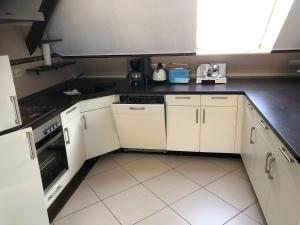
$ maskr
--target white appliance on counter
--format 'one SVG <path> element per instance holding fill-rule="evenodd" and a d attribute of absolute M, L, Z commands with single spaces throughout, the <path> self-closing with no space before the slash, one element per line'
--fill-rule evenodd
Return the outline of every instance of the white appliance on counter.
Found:
<path fill-rule="evenodd" d="M 226 72 L 226 64 L 224 63 L 218 63 L 216 64 L 201 64 L 197 69 L 197 74 L 196 83 L 207 84 L 222 84 L 227 83 Z"/>
<path fill-rule="evenodd" d="M 0 56 L 0 103 L 1 107 L 0 112 L 0 132 L 20 125 L 22 124 L 18 102 L 18 98 L 17 97 L 11 68 L 9 58 L 7 55 L 3 55 L 5 56 Z"/>

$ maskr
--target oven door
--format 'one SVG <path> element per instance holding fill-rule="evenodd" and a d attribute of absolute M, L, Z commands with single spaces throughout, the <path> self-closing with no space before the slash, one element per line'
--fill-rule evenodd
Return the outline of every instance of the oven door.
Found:
<path fill-rule="evenodd" d="M 52 184 L 68 169 L 68 165 L 66 151 L 62 127 L 59 128 L 36 144 L 40 171 L 42 179 L 43 187 L 44 191 L 51 187 Z"/>

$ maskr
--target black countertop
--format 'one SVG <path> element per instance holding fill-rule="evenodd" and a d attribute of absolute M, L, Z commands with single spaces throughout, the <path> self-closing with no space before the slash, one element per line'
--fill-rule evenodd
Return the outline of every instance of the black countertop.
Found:
<path fill-rule="evenodd" d="M 286 146 L 299 163 L 300 161 L 300 78 L 265 78 L 229 79 L 228 84 L 206 85 L 195 84 L 195 81 L 189 84 L 170 84 L 166 83 L 160 84 L 153 84 L 146 87 L 132 88 L 128 86 L 126 79 L 91 79 L 83 78 L 76 81 L 79 82 L 81 87 L 90 87 L 96 84 L 99 84 L 110 87 L 110 90 L 96 90 L 90 89 L 88 94 L 84 94 L 80 96 L 65 96 L 62 92 L 68 86 L 75 81 L 68 81 L 29 97 L 20 100 L 20 105 L 30 104 L 37 105 L 43 105 L 48 104 L 57 108 L 55 112 L 42 120 L 30 125 L 34 128 L 38 126 L 50 117 L 56 115 L 76 103 L 82 100 L 115 94 L 214 94 L 245 94 L 268 124 Z"/>

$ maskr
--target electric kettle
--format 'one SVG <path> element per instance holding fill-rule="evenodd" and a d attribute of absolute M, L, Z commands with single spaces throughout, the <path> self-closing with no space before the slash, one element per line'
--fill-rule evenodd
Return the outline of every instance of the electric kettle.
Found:
<path fill-rule="evenodd" d="M 167 79 L 166 71 L 163 68 L 163 67 L 162 63 L 158 63 L 157 67 L 153 72 L 153 78 L 152 76 L 153 81 L 166 81 Z"/>

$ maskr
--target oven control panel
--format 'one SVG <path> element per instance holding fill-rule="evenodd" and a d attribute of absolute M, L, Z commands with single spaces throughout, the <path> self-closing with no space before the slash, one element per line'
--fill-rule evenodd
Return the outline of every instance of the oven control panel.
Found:
<path fill-rule="evenodd" d="M 51 133 L 59 127 L 59 126 L 58 122 L 55 122 L 54 124 L 49 127 L 45 129 L 43 133 L 46 135 L 50 134 Z"/>

